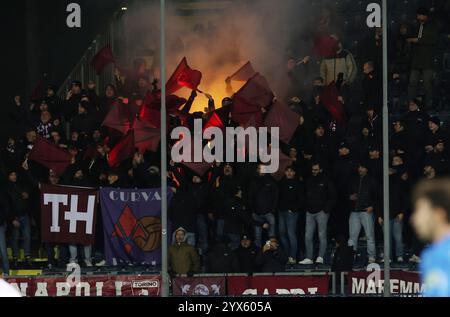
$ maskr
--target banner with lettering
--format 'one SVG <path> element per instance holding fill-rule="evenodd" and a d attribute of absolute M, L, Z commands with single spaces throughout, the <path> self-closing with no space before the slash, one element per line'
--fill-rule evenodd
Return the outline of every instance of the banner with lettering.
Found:
<path fill-rule="evenodd" d="M 105 257 L 108 264 L 113 265 L 120 263 L 145 264 L 159 265 L 161 261 L 161 189 L 130 189 L 102 188 L 100 191 L 101 210 L 103 222 L 105 239 Z"/>
<path fill-rule="evenodd" d="M 227 276 L 227 283 L 228 295 L 236 296 L 249 295 L 273 295 L 327 295 L 329 291 L 329 275 L 326 274 L 322 275 L 304 276 L 306 275 L 290 276 Z"/>
<path fill-rule="evenodd" d="M 19 290 L 23 296 L 30 297 L 84 297 L 88 296 L 92 297 L 147 296 L 159 296 L 161 279 L 160 275 L 111 275 L 107 276 L 80 276 L 78 282 L 71 278 L 61 277 L 28 277 L 6 278 L 6 281 Z"/>
<path fill-rule="evenodd" d="M 94 243 L 96 222 L 97 198 L 97 189 L 77 187 L 41 184 L 41 236 L 42 242 L 78 244 L 89 245 Z"/>
<path fill-rule="evenodd" d="M 370 272 L 364 271 L 359 271 L 357 272 L 349 272 L 347 276 L 348 294 L 357 296 L 360 295 L 382 295 L 384 292 L 384 271 L 374 271 Z M 390 272 L 390 288 L 391 294 L 395 295 L 420 296 L 423 290 L 424 286 L 421 282 L 419 273 L 413 272 L 394 270 Z"/>

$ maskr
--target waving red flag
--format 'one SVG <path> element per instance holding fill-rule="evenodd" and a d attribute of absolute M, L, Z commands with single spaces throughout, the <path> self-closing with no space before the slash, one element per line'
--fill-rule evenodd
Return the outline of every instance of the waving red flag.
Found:
<path fill-rule="evenodd" d="M 294 112 L 285 105 L 278 101 L 273 104 L 268 113 L 263 124 L 267 127 L 279 127 L 279 136 L 280 140 L 286 143 L 289 143 L 299 123 L 299 115 Z"/>
<path fill-rule="evenodd" d="M 132 128 L 114 147 L 110 152 L 108 156 L 108 163 L 110 167 L 115 167 L 121 162 L 129 158 L 133 157 L 135 151 L 134 136 L 134 132 Z"/>
<path fill-rule="evenodd" d="M 37 137 L 33 147 L 28 157 L 29 159 L 37 162 L 50 169 L 57 175 L 61 175 L 71 163 L 72 156 L 67 150 L 63 149 L 52 143 L 51 143 L 41 136 L 37 135 Z"/>
<path fill-rule="evenodd" d="M 253 67 L 250 61 L 249 61 L 245 64 L 238 70 L 232 75 L 230 77 L 231 80 L 238 81 L 247 81 L 247 80 L 257 74 Z"/>
<path fill-rule="evenodd" d="M 345 113 L 343 105 L 338 99 L 339 95 L 339 92 L 336 86 L 334 81 L 328 85 L 324 90 L 321 96 L 321 101 L 322 103 L 336 121 L 340 123 L 345 123 Z"/>
<path fill-rule="evenodd" d="M 134 140 L 135 146 L 140 151 L 138 152 L 143 153 L 149 150 L 155 152 L 158 150 L 161 136 L 160 129 L 155 128 L 146 124 L 146 123 L 141 120 L 136 120 L 133 126 L 134 134 Z"/>
<path fill-rule="evenodd" d="M 200 71 L 194 70 L 189 67 L 187 63 L 186 57 L 184 57 L 168 81 L 166 85 L 166 94 L 169 95 L 174 93 L 183 87 L 189 88 L 193 90 L 197 90 L 202 78 L 202 74 Z"/>
<path fill-rule="evenodd" d="M 216 127 L 223 130 L 225 127 L 222 121 L 215 111 L 213 112 L 210 118 L 205 126 L 204 125 L 203 131 L 211 127 Z"/>
<path fill-rule="evenodd" d="M 133 104 L 127 104 L 115 102 L 108 113 L 103 122 L 102 125 L 116 130 L 121 132 L 122 134 L 126 134 L 131 128 L 134 120 L 139 109 L 137 105 Z"/>
<path fill-rule="evenodd" d="M 98 76 L 99 75 L 103 72 L 103 71 L 105 67 L 112 63 L 115 64 L 115 58 L 113 54 L 111 46 L 109 44 L 104 47 L 95 55 L 91 61 L 91 65 L 95 70 Z"/>

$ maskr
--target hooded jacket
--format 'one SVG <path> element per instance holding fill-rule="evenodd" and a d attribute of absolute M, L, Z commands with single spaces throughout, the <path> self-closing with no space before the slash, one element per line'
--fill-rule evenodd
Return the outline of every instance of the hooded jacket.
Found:
<path fill-rule="evenodd" d="M 171 271 L 176 274 L 196 273 L 200 271 L 200 262 L 199 257 L 195 249 L 185 241 L 178 243 L 175 240 L 174 243 L 169 247 L 168 254 L 169 271 Z M 176 231 L 183 230 L 186 234 L 186 229 L 180 228 Z"/>

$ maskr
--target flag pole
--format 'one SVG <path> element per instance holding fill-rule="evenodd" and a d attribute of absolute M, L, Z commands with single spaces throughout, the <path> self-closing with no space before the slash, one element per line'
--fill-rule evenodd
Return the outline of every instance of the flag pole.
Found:
<path fill-rule="evenodd" d="M 383 54 L 383 121 L 383 190 L 383 209 L 384 213 L 383 215 L 384 223 L 383 221 L 384 231 L 384 297 L 391 297 L 390 288 L 390 241 L 391 243 L 390 233 L 389 188 L 389 123 L 388 100 L 388 51 L 387 46 L 388 40 L 387 38 L 388 34 L 387 30 L 388 26 L 387 15 L 388 8 L 387 7 L 387 0 L 382 0 L 382 20 Z"/>
<path fill-rule="evenodd" d="M 167 203 L 167 177 L 166 173 L 167 169 L 167 157 L 166 112 L 166 89 L 165 46 L 165 0 L 160 0 L 160 42 L 161 86 L 161 145 L 161 213 L 162 235 L 162 257 L 161 274 L 162 278 L 161 293 L 162 297 L 168 297 L 169 295 L 168 256 L 168 235 L 167 228 L 168 230 Z"/>

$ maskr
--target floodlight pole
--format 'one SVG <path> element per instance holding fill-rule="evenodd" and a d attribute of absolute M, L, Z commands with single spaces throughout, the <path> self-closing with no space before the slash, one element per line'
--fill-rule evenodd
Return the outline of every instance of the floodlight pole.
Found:
<path fill-rule="evenodd" d="M 384 221 L 383 226 L 384 224 L 384 297 L 391 297 L 390 288 L 390 250 L 391 236 L 390 232 L 389 189 L 389 122 L 388 99 L 388 38 L 387 40 L 388 35 L 387 28 L 388 30 L 387 0 L 382 0 L 382 20 L 383 54 L 383 109 L 382 114 L 383 122 L 383 209 L 384 213 L 383 217 Z"/>
<path fill-rule="evenodd" d="M 165 51 L 165 0 L 160 0 L 160 52 L 161 76 L 160 80 L 161 86 L 161 152 L 161 213 L 162 235 L 162 257 L 161 274 L 162 278 L 161 293 L 162 297 L 168 297 L 169 295 L 168 256 L 168 234 L 167 230 L 168 228 L 167 205 L 167 177 L 166 173 L 167 169 L 167 157 L 166 112 L 166 89 L 165 82 L 166 84 Z"/>

